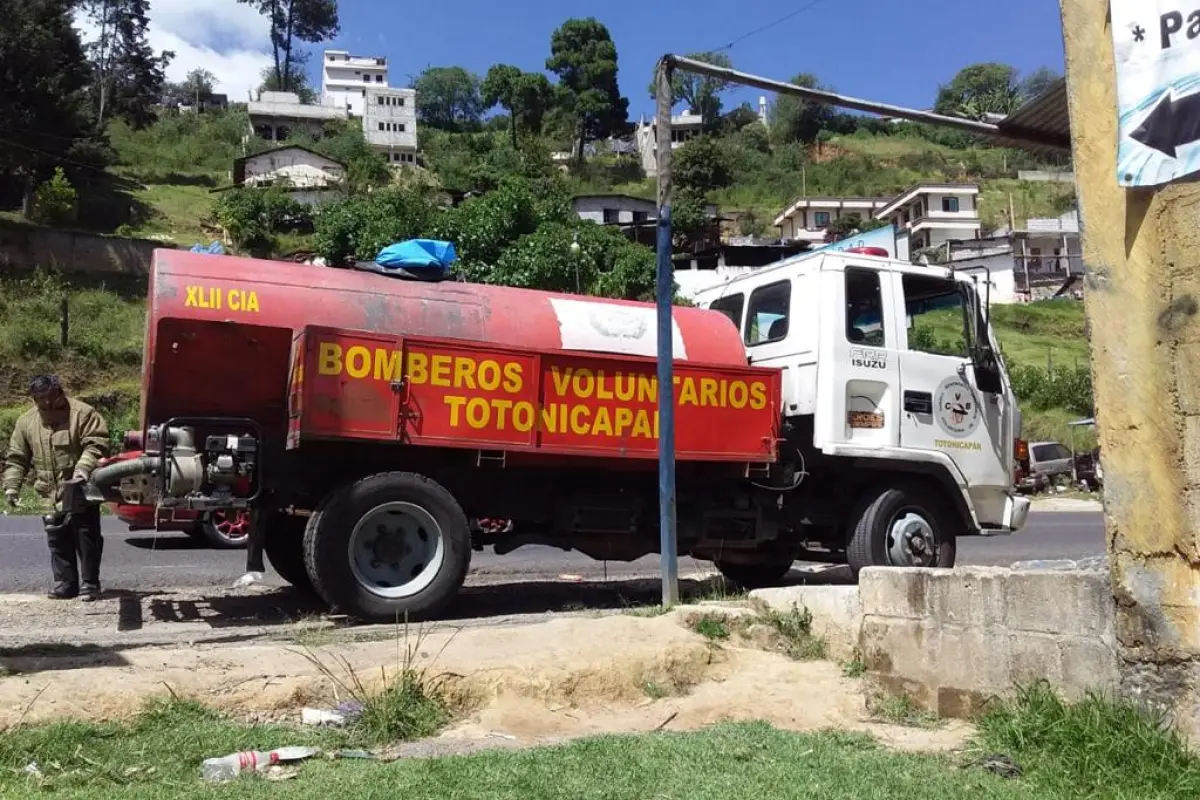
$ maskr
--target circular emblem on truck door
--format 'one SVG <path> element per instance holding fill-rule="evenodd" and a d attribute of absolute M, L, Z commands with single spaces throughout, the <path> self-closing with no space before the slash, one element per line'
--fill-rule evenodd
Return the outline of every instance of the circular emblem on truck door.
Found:
<path fill-rule="evenodd" d="M 934 415 L 939 425 L 948 435 L 958 438 L 969 437 L 978 427 L 981 418 L 980 411 L 973 390 L 958 376 L 948 378 L 941 383 L 935 393 L 934 404 Z"/>

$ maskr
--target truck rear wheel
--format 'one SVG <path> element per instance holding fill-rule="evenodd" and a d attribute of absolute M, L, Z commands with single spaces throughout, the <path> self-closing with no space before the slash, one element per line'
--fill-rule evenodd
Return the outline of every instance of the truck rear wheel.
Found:
<path fill-rule="evenodd" d="M 405 617 L 420 618 L 434 615 L 452 599 L 463 584 L 471 559 L 471 538 L 466 515 L 452 495 L 438 483 L 415 473 L 392 472 L 373 475 L 335 491 L 310 518 L 303 538 L 307 571 L 321 597 L 336 609 L 368 621 L 393 622 Z"/>
<path fill-rule="evenodd" d="M 925 567 L 949 568 L 954 566 L 956 551 L 956 539 L 952 526 L 953 515 L 942 500 L 922 486 L 906 485 L 890 487 L 878 487 L 868 490 L 857 505 L 850 521 L 850 536 L 846 552 L 848 565 L 856 578 L 862 568 L 870 566 Z"/>

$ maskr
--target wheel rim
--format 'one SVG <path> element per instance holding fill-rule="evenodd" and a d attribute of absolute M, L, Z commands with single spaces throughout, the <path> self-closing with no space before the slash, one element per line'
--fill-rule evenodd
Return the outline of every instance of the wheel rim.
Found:
<path fill-rule="evenodd" d="M 444 537 L 436 520 L 424 508 L 408 502 L 389 502 L 375 507 L 364 515 L 355 526 L 349 539 L 349 556 L 353 575 L 361 587 L 372 594 L 389 599 L 408 597 L 426 588 L 439 572 L 445 557 Z"/>
<path fill-rule="evenodd" d="M 249 534 L 249 515 L 245 510 L 240 510 L 232 516 L 226 511 L 219 511 L 213 512 L 210 523 L 214 529 L 222 538 L 232 542 L 240 541 L 246 539 Z"/>
<path fill-rule="evenodd" d="M 938 544 L 932 525 L 925 516 L 914 510 L 905 510 L 896 515 L 888 528 L 887 553 L 889 564 L 893 566 L 924 567 L 934 566 L 937 562 Z"/>

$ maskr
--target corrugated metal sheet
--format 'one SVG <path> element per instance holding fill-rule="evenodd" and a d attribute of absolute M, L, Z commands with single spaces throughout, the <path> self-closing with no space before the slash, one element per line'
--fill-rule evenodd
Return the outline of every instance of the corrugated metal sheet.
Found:
<path fill-rule="evenodd" d="M 1061 78 L 1040 96 L 1030 101 L 997 123 L 1000 142 L 1005 145 L 1043 152 L 1069 152 L 1071 148 L 1069 111 L 1065 78 Z"/>

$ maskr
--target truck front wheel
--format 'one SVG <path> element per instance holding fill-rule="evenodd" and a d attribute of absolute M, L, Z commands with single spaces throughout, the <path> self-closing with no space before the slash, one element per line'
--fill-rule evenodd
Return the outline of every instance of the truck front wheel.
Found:
<path fill-rule="evenodd" d="M 392 472 L 373 475 L 335 491 L 310 518 L 303 538 L 307 571 L 322 598 L 336 609 L 368 621 L 394 622 L 405 617 L 422 618 L 434 615 L 454 597 L 465 580 L 471 557 L 471 538 L 466 515 L 452 495 L 438 483 L 415 473 Z"/>
<path fill-rule="evenodd" d="M 878 487 L 868 490 L 856 506 L 849 522 L 850 535 L 846 553 L 849 566 L 856 579 L 862 568 L 870 566 L 925 567 L 950 568 L 955 564 L 956 540 L 952 525 L 953 516 L 944 501 L 920 485 L 907 485 L 898 487 Z"/>

